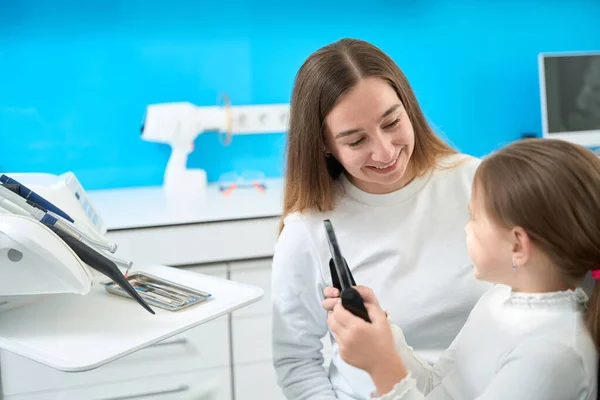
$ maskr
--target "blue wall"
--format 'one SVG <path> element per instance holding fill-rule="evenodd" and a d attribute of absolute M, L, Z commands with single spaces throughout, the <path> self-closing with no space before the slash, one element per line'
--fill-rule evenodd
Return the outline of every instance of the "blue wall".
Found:
<path fill-rule="evenodd" d="M 600 1 L 596 0 L 470 0 L 424 0 L 322 1 L 263 1 L 233 0 L 207 3 L 202 1 L 108 0 L 92 2 L 67 0 L 40 1 L 0 0 L 0 171 L 43 171 L 59 174 L 72 169 L 87 189 L 161 184 L 169 146 L 140 141 L 140 125 L 147 103 L 187 100 L 199 105 L 213 104 L 219 92 L 227 92 L 235 105 L 288 102 L 295 73 L 307 55 L 321 46 L 347 35 L 372 41 L 393 57 L 407 74 L 429 119 L 461 151 L 480 156 L 518 137 L 522 131 L 541 132 L 537 59 L 539 51 L 600 50 Z M 225 171 L 261 170 L 269 176 L 281 176 L 285 135 L 236 136 L 229 147 L 221 146 L 215 134 L 200 135 L 188 166 L 206 168 L 212 182 Z"/>

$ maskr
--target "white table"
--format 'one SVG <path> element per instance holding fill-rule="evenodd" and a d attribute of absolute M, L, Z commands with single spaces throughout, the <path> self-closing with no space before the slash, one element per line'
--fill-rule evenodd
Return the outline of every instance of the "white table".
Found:
<path fill-rule="evenodd" d="M 102 285 L 95 283 L 91 292 L 87 296 L 73 295 L 61 295 L 34 303 L 0 314 L 0 347 L 62 371 L 79 372 L 93 369 L 132 353 L 147 346 L 161 341 L 261 299 L 264 293 L 261 289 L 248 285 L 174 268 L 155 265 L 141 267 L 137 269 L 171 281 L 210 293 L 212 297 L 207 301 L 176 312 L 169 311 L 154 307 L 155 315 L 149 313 L 133 300 L 107 293 Z"/>

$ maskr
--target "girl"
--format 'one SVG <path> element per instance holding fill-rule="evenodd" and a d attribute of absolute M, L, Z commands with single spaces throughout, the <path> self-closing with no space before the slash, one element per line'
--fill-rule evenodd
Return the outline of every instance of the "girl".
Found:
<path fill-rule="evenodd" d="M 599 277 L 600 259 L 600 161 L 591 151 L 564 141 L 545 139 L 534 139 L 514 143 L 484 160 L 476 172 L 470 206 L 471 219 L 466 227 L 467 249 L 474 263 L 474 274 L 478 279 L 498 283 L 479 300 L 456 339 L 434 367 L 422 361 L 406 343 L 401 329 L 388 323 L 371 290 L 359 287 L 373 322 L 369 324 L 349 313 L 334 299 L 324 300 L 323 307 L 332 311 L 327 319 L 345 361 L 368 372 L 377 386 L 373 397 L 398 400 L 435 399 L 588 400 L 597 399 L 597 347 L 600 342 L 599 321 L 600 291 L 596 283 L 590 302 L 579 285 L 588 271 Z M 326 288 L 326 295 L 335 295 L 333 288 Z"/>
<path fill-rule="evenodd" d="M 457 153 L 436 136 L 427 123 L 408 81 L 394 62 L 375 46 L 359 40 L 343 39 L 319 50 L 310 56 L 298 72 L 292 95 L 286 167 L 283 226 L 274 254 L 272 277 L 273 324 L 273 359 L 279 382 L 287 399 L 347 399 L 364 398 L 375 388 L 368 374 L 343 362 L 334 343 L 331 368 L 324 369 L 321 339 L 327 335 L 326 312 L 321 307 L 323 289 L 331 283 L 329 268 L 330 255 L 322 219 L 330 218 L 340 240 L 346 244 L 344 255 L 357 282 L 375 288 L 384 304 L 419 353 L 434 359 L 447 348 L 461 328 L 475 303 L 490 286 L 472 277 L 472 267 L 466 251 L 463 228 L 468 219 L 467 207 L 473 175 L 480 160 Z"/>

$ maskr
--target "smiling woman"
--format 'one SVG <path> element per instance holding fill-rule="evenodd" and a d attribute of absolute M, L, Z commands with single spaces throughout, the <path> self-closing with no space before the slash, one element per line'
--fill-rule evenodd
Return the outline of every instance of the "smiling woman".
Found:
<path fill-rule="evenodd" d="M 329 218 L 335 227 L 342 252 L 358 284 L 372 288 L 394 322 L 401 327 L 415 349 L 433 359 L 449 345 L 464 323 L 473 306 L 489 285 L 475 280 L 466 250 L 463 228 L 469 219 L 467 209 L 473 175 L 480 160 L 457 153 L 439 138 L 428 125 L 408 81 L 397 65 L 377 47 L 361 40 L 343 39 L 311 54 L 298 72 L 292 95 L 288 139 L 282 231 L 275 249 L 272 280 L 273 312 L 273 355 L 279 383 L 288 399 L 345 399 L 366 398 L 375 387 L 368 374 L 341 361 L 334 341 L 332 364 L 328 372 L 323 367 L 320 339 L 328 333 L 326 312 L 321 308 L 323 288 L 332 284 L 329 272 L 329 252 L 323 224 Z"/>
<path fill-rule="evenodd" d="M 414 178 L 414 170 L 407 174 L 408 162 L 414 148 L 414 132 L 411 122 L 394 89 L 381 78 L 369 77 L 359 81 L 339 102 L 325 119 L 325 146 L 344 167 L 351 182 L 360 189 L 372 193 L 389 193 L 401 188 Z"/>

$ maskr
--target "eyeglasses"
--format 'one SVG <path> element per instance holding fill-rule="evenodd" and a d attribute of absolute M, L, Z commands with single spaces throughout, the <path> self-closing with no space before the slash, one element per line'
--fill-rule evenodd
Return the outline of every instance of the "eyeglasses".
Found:
<path fill-rule="evenodd" d="M 267 188 L 264 173 L 260 171 L 245 171 L 240 174 L 236 172 L 230 172 L 220 175 L 218 183 L 220 192 L 225 196 L 229 196 L 235 189 L 255 189 L 264 194 Z"/>

